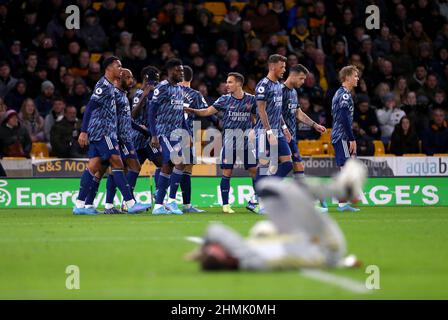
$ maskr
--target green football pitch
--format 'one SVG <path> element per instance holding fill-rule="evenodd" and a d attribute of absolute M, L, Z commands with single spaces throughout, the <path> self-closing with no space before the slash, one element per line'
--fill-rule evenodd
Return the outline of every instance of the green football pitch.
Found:
<path fill-rule="evenodd" d="M 374 208 L 363 208 L 361 213 L 337 213 L 333 207 L 330 213 L 338 222 L 346 236 L 350 253 L 354 254 L 365 263 L 362 268 L 346 270 L 326 270 L 313 276 L 297 271 L 261 273 L 238 272 L 212 273 L 201 272 L 197 264 L 185 261 L 183 256 L 197 246 L 185 240 L 186 236 L 201 236 L 208 222 L 221 221 L 246 235 L 253 224 L 263 218 L 239 208 L 236 214 L 228 215 L 221 214 L 218 209 L 209 209 L 203 214 L 189 214 L 181 216 L 153 216 L 149 214 L 106 216 L 73 216 L 69 210 L 56 209 L 12 210 L 0 210 L 0 298 L 7 299 L 252 299 L 448 299 L 448 207 L 378 207 Z M 378 266 L 380 288 L 375 290 L 354 290 L 364 287 L 368 274 L 365 269 L 370 265 Z M 66 267 L 73 264 L 79 267 L 80 290 L 67 290 L 66 285 Z"/>

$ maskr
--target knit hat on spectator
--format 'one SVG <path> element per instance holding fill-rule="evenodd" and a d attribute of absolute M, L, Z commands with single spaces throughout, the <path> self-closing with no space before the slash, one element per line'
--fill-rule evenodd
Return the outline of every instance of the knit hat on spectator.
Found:
<path fill-rule="evenodd" d="M 417 105 L 425 106 L 429 104 L 429 100 L 427 96 L 423 95 L 419 95 L 416 100 L 417 100 Z"/>
<path fill-rule="evenodd" d="M 4 113 L 3 118 L 1 122 L 1 124 L 3 124 L 8 121 L 11 117 L 15 115 L 17 116 L 17 112 L 16 111 L 11 109 L 12 110 L 8 110 Z"/>
<path fill-rule="evenodd" d="M 296 25 L 297 26 L 303 25 L 303 26 L 307 27 L 308 25 L 307 21 L 305 20 L 307 19 L 301 18 L 297 20 Z"/>
<path fill-rule="evenodd" d="M 395 100 L 395 97 L 393 93 L 388 93 L 384 95 L 382 101 L 383 99 L 383 103 L 386 103 L 392 100 Z"/>
<path fill-rule="evenodd" d="M 52 82 L 48 80 L 47 80 L 43 82 L 41 86 L 41 91 L 43 91 L 47 89 L 52 88 L 54 89 L 54 86 Z"/>
<path fill-rule="evenodd" d="M 370 103 L 370 100 L 367 94 L 358 94 L 356 99 L 358 104 L 365 103 Z"/>

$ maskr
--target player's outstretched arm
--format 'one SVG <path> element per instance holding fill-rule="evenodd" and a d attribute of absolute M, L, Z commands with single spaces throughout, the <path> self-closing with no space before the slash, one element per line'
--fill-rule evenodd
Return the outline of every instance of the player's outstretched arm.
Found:
<path fill-rule="evenodd" d="M 207 107 L 209 108 L 203 109 L 196 109 L 188 107 L 184 107 L 184 111 L 191 114 L 194 114 L 201 117 L 205 117 L 210 116 L 217 113 L 218 111 L 217 109 L 212 106 Z"/>
<path fill-rule="evenodd" d="M 299 108 L 297 110 L 297 118 L 300 122 L 304 123 L 309 126 L 313 128 L 320 133 L 324 133 L 326 130 L 326 128 L 325 127 L 318 124 L 310 118 Z"/>

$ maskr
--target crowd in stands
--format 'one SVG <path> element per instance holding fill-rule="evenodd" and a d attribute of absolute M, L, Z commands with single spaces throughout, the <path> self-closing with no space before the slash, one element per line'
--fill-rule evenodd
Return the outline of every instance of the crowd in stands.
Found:
<path fill-rule="evenodd" d="M 102 74 L 101 60 L 111 55 L 120 56 L 124 68 L 129 68 L 140 84 L 140 70 L 148 64 L 162 68 L 167 59 L 178 57 L 195 72 L 192 87 L 200 91 L 210 104 L 224 92 L 227 72 L 240 72 L 246 76 L 245 90 L 253 94 L 257 82 L 266 75 L 268 55 L 277 53 L 288 57 L 288 65 L 303 63 L 311 72 L 299 92 L 301 108 L 316 122 L 331 128 L 331 99 L 340 85 L 337 74 L 344 65 L 353 64 L 361 70 L 361 78 L 355 94 L 355 112 L 353 128 L 358 142 L 358 155 L 372 155 L 372 141 L 382 140 L 388 153 L 399 155 L 410 153 L 448 153 L 448 0 L 372 0 L 368 1 L 340 0 L 288 0 L 232 2 L 224 0 L 225 13 L 219 17 L 205 1 L 174 1 L 146 0 L 121 2 L 106 0 L 98 5 L 89 0 L 66 1 L 62 0 L 0 0 L 0 155 L 29 155 L 31 142 L 44 142 L 51 145 L 51 155 L 66 157 L 81 157 L 86 151 L 76 147 L 79 124 L 93 87 Z M 66 28 L 66 6 L 75 2 L 80 9 L 81 23 L 79 30 Z M 365 9 L 371 3 L 380 8 L 380 30 L 367 30 Z M 298 139 L 315 139 L 319 136 L 305 124 L 299 124 L 297 135 Z"/>

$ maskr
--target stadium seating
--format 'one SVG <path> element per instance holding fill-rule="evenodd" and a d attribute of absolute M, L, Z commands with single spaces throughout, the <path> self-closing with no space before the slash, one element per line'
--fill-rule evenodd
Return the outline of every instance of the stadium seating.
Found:
<path fill-rule="evenodd" d="M 403 154 L 403 156 L 408 157 L 426 157 L 426 154 L 418 153 L 405 153 L 407 154 Z"/>
<path fill-rule="evenodd" d="M 49 157 L 49 149 L 47 144 L 45 143 L 39 142 L 36 142 L 32 143 L 32 146 L 30 154 L 32 157 L 41 158 L 45 157 Z"/>
<path fill-rule="evenodd" d="M 374 156 L 383 156 L 385 153 L 385 148 L 383 142 L 380 140 L 374 140 L 373 142 L 375 147 L 375 151 Z"/>
<path fill-rule="evenodd" d="M 232 2 L 231 1 L 231 6 L 237 7 L 240 11 L 243 10 L 247 3 L 243 2 L 236 1 Z"/>
<path fill-rule="evenodd" d="M 327 128 L 326 132 L 322 134 L 321 135 L 319 139 L 320 140 L 324 142 L 330 142 L 331 136 L 331 134 L 332 128 Z"/>
<path fill-rule="evenodd" d="M 227 13 L 227 9 L 224 3 L 222 2 L 205 2 L 204 4 L 204 8 L 211 12 L 214 15 L 213 20 L 215 23 L 220 23 L 224 18 L 224 17 Z"/>
<path fill-rule="evenodd" d="M 102 3 L 103 2 L 93 2 L 92 5 L 93 9 L 97 11 L 101 9 Z M 125 5 L 125 2 L 120 2 L 118 3 L 117 4 L 117 8 L 121 11 L 122 11 Z"/>
<path fill-rule="evenodd" d="M 323 146 L 321 141 L 317 140 L 300 140 L 298 143 L 298 147 L 300 151 L 301 155 L 306 156 L 316 155 L 319 154 L 323 154 Z"/>

